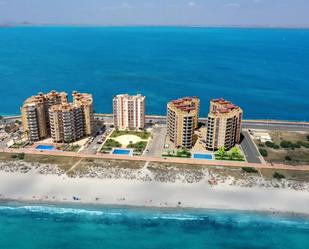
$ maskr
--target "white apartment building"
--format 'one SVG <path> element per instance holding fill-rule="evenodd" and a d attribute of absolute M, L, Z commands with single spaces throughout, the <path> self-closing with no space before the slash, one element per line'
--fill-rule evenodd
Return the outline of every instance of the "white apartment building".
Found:
<path fill-rule="evenodd" d="M 129 129 L 133 130 L 138 129 L 145 129 L 145 101 L 146 97 L 139 94 L 131 96 L 127 94 L 121 94 L 113 97 L 113 104 L 114 124 L 115 128 L 120 129 Z"/>

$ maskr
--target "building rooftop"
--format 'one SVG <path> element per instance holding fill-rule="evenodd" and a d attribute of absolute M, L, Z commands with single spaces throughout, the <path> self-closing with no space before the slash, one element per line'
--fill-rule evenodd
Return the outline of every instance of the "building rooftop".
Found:
<path fill-rule="evenodd" d="M 147 98 L 146 97 L 140 94 L 133 95 L 125 94 L 119 94 L 115 96 L 114 99 L 117 98 L 122 98 L 120 97 L 125 98 L 126 98 L 131 100 L 139 98 L 143 99 Z"/>
<path fill-rule="evenodd" d="M 211 108 L 210 112 L 215 114 L 218 113 L 225 114 L 223 113 L 228 113 L 234 110 L 241 110 L 241 108 L 235 105 L 229 101 L 226 100 L 222 98 L 218 98 L 220 99 L 212 99 L 211 102 Z"/>
<path fill-rule="evenodd" d="M 170 106 L 172 106 L 177 109 L 181 111 L 186 111 L 191 112 L 189 111 L 197 110 L 198 109 L 198 105 L 195 103 L 200 101 L 199 100 L 197 97 L 185 97 L 175 100 L 173 100 L 167 104 Z"/>

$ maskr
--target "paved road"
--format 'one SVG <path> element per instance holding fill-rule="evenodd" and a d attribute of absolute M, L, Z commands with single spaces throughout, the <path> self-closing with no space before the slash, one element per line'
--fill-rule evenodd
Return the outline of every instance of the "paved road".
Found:
<path fill-rule="evenodd" d="M 300 131 L 309 132 L 309 125 L 299 124 L 278 123 L 266 123 L 268 122 L 259 123 L 243 122 L 242 127 L 242 128 L 249 129 L 258 129 L 271 130 L 290 131 Z"/>
<path fill-rule="evenodd" d="M 243 128 L 248 129 L 260 129 L 273 130 L 294 131 L 304 131 L 309 132 L 309 123 L 307 122 L 298 122 L 276 121 L 267 121 L 243 120 Z M 162 124 L 166 124 L 166 117 L 164 116 L 157 116 L 147 115 L 146 118 L 146 122 L 148 122 L 152 121 L 152 123 Z M 109 123 L 113 123 L 113 119 L 111 115 L 109 114 L 96 114 L 96 117 L 102 118 L 105 122 Z M 207 118 L 200 118 L 201 123 L 202 122 L 206 122 Z"/>
<path fill-rule="evenodd" d="M 144 155 L 147 157 L 160 157 L 164 147 L 165 138 L 167 130 L 166 126 L 154 126 L 153 131 L 153 138 L 150 142 L 147 148 L 149 150 L 148 154 L 147 151 Z"/>
<path fill-rule="evenodd" d="M 243 131 L 242 133 L 244 137 L 241 143 L 241 146 L 244 152 L 246 158 L 249 163 L 261 163 L 261 161 L 259 158 L 260 155 L 249 134 L 247 131 Z"/>
<path fill-rule="evenodd" d="M 309 132 L 309 122 L 296 122 L 280 121 L 248 120 L 243 120 L 243 128 L 250 129 L 263 129 L 274 130 L 297 131 L 304 131 Z M 151 119 L 152 123 L 162 124 L 166 124 L 166 118 L 165 116 L 153 115 L 146 115 L 146 120 L 148 123 Z M 95 114 L 95 118 L 99 118 L 103 121 L 108 124 L 112 124 L 113 122 L 113 115 L 111 114 Z M 2 121 L 0 121 L 1 122 L 8 122 L 14 120 L 19 120 L 21 116 L 15 116 L 13 117 L 4 117 Z M 207 118 L 200 118 L 201 123 L 202 122 L 206 122 Z"/>

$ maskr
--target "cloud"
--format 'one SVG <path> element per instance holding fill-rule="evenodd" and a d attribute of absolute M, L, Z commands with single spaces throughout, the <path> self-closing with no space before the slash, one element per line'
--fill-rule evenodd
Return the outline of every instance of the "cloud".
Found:
<path fill-rule="evenodd" d="M 240 4 L 238 3 L 228 3 L 223 6 L 225 7 L 232 7 L 236 8 L 240 7 Z"/>

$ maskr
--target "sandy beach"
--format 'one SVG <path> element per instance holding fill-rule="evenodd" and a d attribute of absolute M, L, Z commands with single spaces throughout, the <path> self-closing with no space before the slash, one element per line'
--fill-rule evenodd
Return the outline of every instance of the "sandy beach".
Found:
<path fill-rule="evenodd" d="M 276 188 L 248 187 L 234 186 L 227 184 L 220 184 L 212 186 L 206 177 L 198 182 L 189 183 L 177 182 L 146 181 L 141 179 L 107 178 L 103 179 L 86 177 L 70 177 L 64 174 L 39 174 L 30 170 L 28 173 L 16 172 L 7 172 L 2 170 L 0 173 L 0 199 L 7 199 L 23 201 L 34 201 L 53 202 L 95 204 L 127 205 L 138 206 L 165 207 L 180 207 L 201 208 L 224 209 L 268 211 L 275 212 L 289 212 L 309 214 L 308 203 L 309 205 L 309 192 L 305 190 L 299 190 Z"/>

